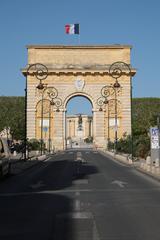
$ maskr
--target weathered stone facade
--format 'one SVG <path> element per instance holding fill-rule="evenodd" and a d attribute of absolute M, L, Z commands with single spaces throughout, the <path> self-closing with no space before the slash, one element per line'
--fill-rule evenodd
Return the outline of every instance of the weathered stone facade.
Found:
<path fill-rule="evenodd" d="M 103 111 L 99 111 L 99 105 L 97 104 L 97 100 L 101 95 L 101 89 L 106 85 L 113 85 L 115 80 L 109 73 L 109 66 L 115 62 L 122 61 L 130 65 L 130 54 L 131 46 L 126 45 L 84 46 L 56 46 L 52 45 L 46 46 L 32 45 L 27 47 L 28 49 L 28 66 L 22 70 L 23 74 L 27 76 L 27 136 L 29 139 L 33 138 L 42 139 L 51 139 L 51 146 L 57 149 L 65 149 L 66 143 L 66 106 L 69 100 L 75 96 L 83 96 L 89 99 L 92 104 L 93 118 L 93 135 L 94 141 L 99 148 L 105 148 L 107 139 L 109 138 L 113 141 L 115 132 L 114 121 L 115 116 L 114 109 L 114 97 L 112 93 L 108 99 L 110 100 L 109 104 L 102 106 Z M 131 72 L 129 75 L 124 72 L 118 80 L 121 86 L 121 88 L 117 96 L 117 107 L 118 137 L 121 137 L 125 132 L 129 134 L 131 131 L 131 103 L 130 99 L 131 87 L 131 76 L 135 75 L 135 70 L 131 68 Z M 34 71 L 26 72 L 30 64 L 41 63 L 48 67 L 48 75 L 46 79 L 41 81 L 47 87 L 41 92 L 36 88 L 39 83 Z M 58 92 L 58 96 L 56 97 L 62 99 L 62 105 L 57 110 L 55 106 L 50 105 L 49 95 L 46 91 L 56 88 Z M 43 131 L 42 128 L 42 109 L 43 111 Z"/>

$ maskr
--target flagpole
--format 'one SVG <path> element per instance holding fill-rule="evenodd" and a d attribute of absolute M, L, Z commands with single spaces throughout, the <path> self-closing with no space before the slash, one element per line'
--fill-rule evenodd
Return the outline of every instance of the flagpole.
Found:
<path fill-rule="evenodd" d="M 80 33 L 78 36 L 78 43 L 80 46 Z"/>
<path fill-rule="evenodd" d="M 80 24 L 78 24 L 78 43 L 80 46 Z"/>

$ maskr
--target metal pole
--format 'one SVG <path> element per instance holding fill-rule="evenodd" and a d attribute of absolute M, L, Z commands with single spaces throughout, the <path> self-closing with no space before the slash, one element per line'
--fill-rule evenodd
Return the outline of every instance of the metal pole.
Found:
<path fill-rule="evenodd" d="M 131 105 L 131 160 L 133 160 L 133 125 L 132 127 L 133 123 L 133 108 L 132 110 L 133 105 L 132 98 L 132 78 L 130 78 L 130 91 Z"/>
<path fill-rule="evenodd" d="M 109 119 L 110 121 L 110 114 L 109 105 L 109 101 L 108 103 L 108 142 L 107 146 L 108 144 L 107 148 L 109 149 L 109 145 L 110 137 L 110 124 Z"/>
<path fill-rule="evenodd" d="M 89 136 L 92 137 L 91 134 L 91 122 L 92 120 L 90 118 L 89 125 Z"/>
<path fill-rule="evenodd" d="M 27 148 L 27 77 L 26 75 L 26 79 L 25 94 L 25 131 L 24 135 L 25 133 L 24 140 L 24 160 L 27 160 L 26 152 Z"/>
<path fill-rule="evenodd" d="M 160 160 L 160 115 L 158 115 L 157 117 L 157 121 L 158 133 L 158 137 L 159 147 L 158 151 L 159 149 L 159 162 Z"/>
<path fill-rule="evenodd" d="M 41 106 L 41 156 L 43 152 L 43 151 L 42 147 L 43 149 L 43 91 L 42 89 L 42 93 Z"/>
<path fill-rule="evenodd" d="M 49 106 L 49 154 L 50 152 L 51 138 L 51 103 Z"/>
<path fill-rule="evenodd" d="M 66 135 L 66 110 L 64 110 L 64 145 L 65 151 L 67 148 Z"/>
<path fill-rule="evenodd" d="M 115 90 L 115 136 L 114 151 L 115 155 L 117 152 L 117 138 L 118 132 L 117 134 L 118 129 L 117 122 L 117 96 L 116 87 Z"/>

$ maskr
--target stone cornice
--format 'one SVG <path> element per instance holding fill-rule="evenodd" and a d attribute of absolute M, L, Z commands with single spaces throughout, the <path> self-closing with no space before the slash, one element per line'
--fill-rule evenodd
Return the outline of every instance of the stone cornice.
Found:
<path fill-rule="evenodd" d="M 92 71 L 94 70 L 90 71 L 80 71 L 76 70 L 78 71 L 74 70 L 75 71 L 71 70 L 66 71 L 64 70 L 58 70 L 60 71 L 54 70 L 56 71 L 50 71 L 49 70 L 48 75 L 72 75 L 76 76 L 81 75 L 87 76 L 85 75 L 102 75 L 100 76 L 106 75 L 110 75 L 109 72 L 110 71 Z M 126 74 L 125 71 L 122 75 L 134 76 L 136 72 L 136 69 L 132 69 L 130 74 Z M 27 73 L 26 69 L 21 69 L 22 72 L 25 77 L 27 74 Z M 29 75 L 35 75 L 34 72 L 30 72 Z"/>
<path fill-rule="evenodd" d="M 112 44 L 110 45 L 27 45 L 26 48 L 29 49 L 122 49 L 127 48 L 131 49 L 132 47 L 131 45 Z"/>
<path fill-rule="evenodd" d="M 48 64 L 44 64 L 47 66 L 49 75 L 109 75 L 109 69 L 110 65 L 101 65 L 97 64 L 91 65 L 86 65 L 74 64 L 76 65 L 70 64 L 53 64 L 55 65 Z M 131 67 L 131 72 L 130 74 L 126 74 L 125 70 L 124 68 L 124 72 L 122 68 L 122 73 L 124 74 L 134 76 L 136 72 L 136 69 L 132 68 Z M 22 73 L 26 76 L 27 74 L 27 70 L 28 66 L 24 67 L 26 68 L 21 69 Z M 29 74 L 32 75 L 34 75 L 35 71 L 34 70 L 30 70 Z"/>

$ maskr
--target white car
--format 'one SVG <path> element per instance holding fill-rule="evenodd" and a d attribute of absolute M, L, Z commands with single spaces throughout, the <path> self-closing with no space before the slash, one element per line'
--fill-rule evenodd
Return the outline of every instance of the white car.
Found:
<path fill-rule="evenodd" d="M 7 139 L 0 137 L 0 177 L 2 177 L 8 174 L 9 174 L 10 168 L 10 153 L 9 148 L 7 143 Z"/>

